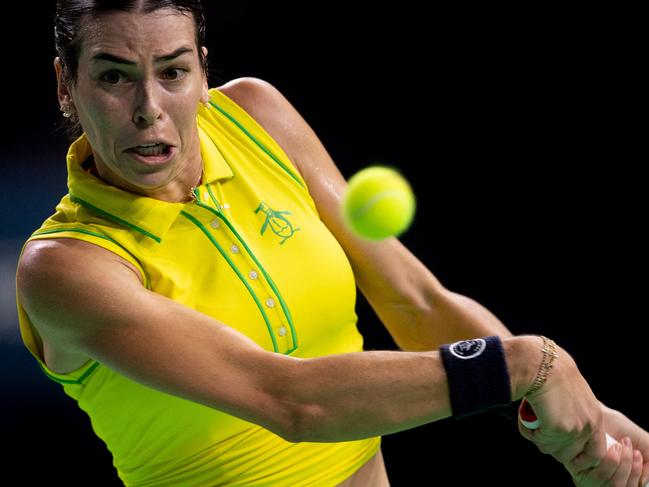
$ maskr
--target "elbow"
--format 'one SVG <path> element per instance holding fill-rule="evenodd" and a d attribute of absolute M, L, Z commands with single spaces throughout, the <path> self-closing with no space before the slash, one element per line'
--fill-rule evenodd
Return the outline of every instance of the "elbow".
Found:
<path fill-rule="evenodd" d="M 305 426 L 304 419 L 295 417 L 293 421 L 286 425 L 285 426 L 280 436 L 286 441 L 292 443 L 298 443 L 310 441 L 310 435 L 308 434 L 309 428 Z"/>
<path fill-rule="evenodd" d="M 324 407 L 315 401 L 310 390 L 313 379 L 306 376 L 305 361 L 289 357 L 282 357 L 284 366 L 280 369 L 282 373 L 266 375 L 264 383 L 264 392 L 262 397 L 258 396 L 254 402 L 256 411 L 257 423 L 290 443 L 297 443 L 316 440 L 326 426 Z"/>
<path fill-rule="evenodd" d="M 317 419 L 322 416 L 320 407 L 312 405 L 297 404 L 283 400 L 280 408 L 281 412 L 281 417 L 275 417 L 267 421 L 266 427 L 275 434 L 279 436 L 286 441 L 291 443 L 312 442 L 321 441 L 321 433 L 317 425 L 324 424 Z"/>

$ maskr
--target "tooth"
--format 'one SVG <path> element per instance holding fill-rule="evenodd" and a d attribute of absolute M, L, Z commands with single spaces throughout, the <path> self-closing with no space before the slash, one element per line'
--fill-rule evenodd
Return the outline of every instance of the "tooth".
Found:
<path fill-rule="evenodd" d="M 136 151 L 140 154 L 146 156 L 160 155 L 164 153 L 167 145 L 161 144 L 143 145 L 138 146 Z"/>

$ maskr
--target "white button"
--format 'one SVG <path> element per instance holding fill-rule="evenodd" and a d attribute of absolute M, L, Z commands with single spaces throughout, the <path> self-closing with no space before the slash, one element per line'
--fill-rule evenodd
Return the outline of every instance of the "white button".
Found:
<path fill-rule="evenodd" d="M 258 273 L 254 270 L 249 273 L 249 277 L 252 279 L 257 279 L 258 277 Z"/>
<path fill-rule="evenodd" d="M 219 228 L 220 227 L 220 223 L 219 221 L 215 219 L 210 222 L 211 227 L 215 229 Z"/>
<path fill-rule="evenodd" d="M 226 209 L 230 208 L 230 205 L 228 203 L 224 203 L 221 207 L 221 209 Z"/>
<path fill-rule="evenodd" d="M 282 337 L 286 335 L 287 331 L 287 329 L 283 326 L 279 328 L 278 333 Z"/>
<path fill-rule="evenodd" d="M 268 298 L 266 301 L 266 305 L 271 308 L 275 306 L 275 300 L 272 298 Z"/>
<path fill-rule="evenodd" d="M 236 245 L 232 245 L 230 250 L 232 251 L 230 252 L 237 254 L 235 253 L 239 253 L 239 249 Z"/>

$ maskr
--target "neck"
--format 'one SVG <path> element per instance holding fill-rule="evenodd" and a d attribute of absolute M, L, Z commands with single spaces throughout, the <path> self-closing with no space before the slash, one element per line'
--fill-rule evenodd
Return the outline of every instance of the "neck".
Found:
<path fill-rule="evenodd" d="M 107 167 L 100 164 L 96 164 L 90 168 L 90 172 L 96 175 L 106 183 L 126 191 L 167 202 L 188 202 L 193 200 L 192 192 L 193 188 L 201 184 L 202 176 L 203 163 L 200 158 L 196 163 L 188 164 L 167 183 L 159 187 L 153 188 L 143 187 L 133 184 L 117 175 Z"/>
<path fill-rule="evenodd" d="M 192 189 L 202 183 L 203 162 L 197 137 L 195 146 L 185 156 L 183 161 L 177 163 L 174 167 L 167 169 L 167 173 L 154 173 L 149 175 L 134 173 L 126 177 L 104 162 L 95 154 L 91 154 L 90 167 L 84 166 L 91 172 L 108 184 L 133 193 L 168 202 L 188 202 L 193 200 Z M 150 182 L 157 179 L 159 184 L 147 186 L 143 183 Z M 159 182 L 160 178 L 164 180 Z"/>

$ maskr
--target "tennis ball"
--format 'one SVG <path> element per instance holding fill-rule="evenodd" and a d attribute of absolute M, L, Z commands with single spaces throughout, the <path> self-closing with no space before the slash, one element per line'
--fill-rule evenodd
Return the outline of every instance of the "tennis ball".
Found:
<path fill-rule="evenodd" d="M 414 194 L 407 180 L 395 169 L 383 166 L 371 166 L 359 171 L 350 178 L 342 200 L 342 211 L 344 220 L 349 229 L 359 236 L 369 240 L 381 240 L 390 236 L 397 236 L 403 233 L 410 225 L 414 216 L 416 204 Z"/>

